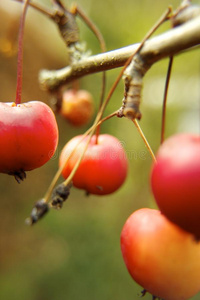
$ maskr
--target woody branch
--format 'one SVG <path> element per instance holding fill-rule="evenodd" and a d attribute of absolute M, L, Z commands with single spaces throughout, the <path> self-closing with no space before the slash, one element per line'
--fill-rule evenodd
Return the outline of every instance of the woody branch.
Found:
<path fill-rule="evenodd" d="M 78 78 L 91 74 L 100 72 L 120 67 L 124 65 L 127 60 L 138 47 L 138 43 L 126 47 L 92 56 L 83 59 L 61 69 L 57 70 L 41 70 L 39 77 L 39 81 L 41 86 L 44 90 L 51 91 Z M 167 57 L 179 54 L 183 51 L 199 45 L 200 43 L 200 18 L 199 16 L 179 26 L 146 41 L 140 52 L 140 57 L 145 63 L 145 65 L 149 67 L 160 60 Z"/>

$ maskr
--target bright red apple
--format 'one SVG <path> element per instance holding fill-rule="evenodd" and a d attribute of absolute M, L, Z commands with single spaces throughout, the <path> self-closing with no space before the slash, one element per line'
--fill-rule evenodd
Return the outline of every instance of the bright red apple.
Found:
<path fill-rule="evenodd" d="M 46 163 L 53 155 L 56 149 L 58 141 L 58 129 L 55 117 L 51 109 L 43 102 L 35 101 L 25 103 L 16 105 L 15 103 L 0 103 L 0 141 L 1 145 L 0 150 L 0 172 L 10 174 L 17 175 L 21 172 L 28 171 L 39 167 Z"/>
<path fill-rule="evenodd" d="M 83 159 L 73 179 L 73 183 L 75 187 L 86 190 L 88 193 L 100 195 L 110 194 L 117 190 L 124 182 L 127 174 L 128 164 L 126 153 L 118 139 L 108 134 L 102 134 L 98 136 L 98 141 L 96 141 L 96 136 L 94 135 L 91 140 Z M 62 173 L 64 178 L 68 177 L 74 167 L 84 148 L 87 142 L 87 138 L 81 141 L 83 135 L 79 135 L 70 140 L 63 149 L 60 156 L 60 165 L 64 164 L 67 156 L 74 150 L 73 154 L 70 157 Z"/>
<path fill-rule="evenodd" d="M 200 238 L 200 136 L 189 134 L 177 134 L 167 139 L 160 147 L 156 156 L 157 161 L 153 166 L 151 176 L 151 185 L 154 196 L 159 208 L 170 220 L 178 225 L 182 228 L 194 234 L 196 238 Z"/>
<path fill-rule="evenodd" d="M 157 297 L 167 300 L 186 300 L 190 298 L 200 291 L 200 243 L 195 241 L 193 235 L 184 231 L 170 221 L 158 210 L 146 208 L 143 208 L 136 211 L 128 218 L 123 227 L 121 234 L 121 250 L 127 268 L 132 278 L 148 292 Z"/>

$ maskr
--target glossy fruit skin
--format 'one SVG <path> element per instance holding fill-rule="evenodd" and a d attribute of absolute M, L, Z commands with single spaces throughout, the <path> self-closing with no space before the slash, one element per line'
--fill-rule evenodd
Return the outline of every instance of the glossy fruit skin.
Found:
<path fill-rule="evenodd" d="M 196 238 L 200 238 L 200 136 L 188 134 L 179 134 L 171 137 L 164 142 L 159 149 L 156 156 L 157 162 L 153 166 L 151 174 L 151 186 L 156 201 L 159 208 L 170 220 L 178 225 L 182 228 L 194 234 Z"/>
<path fill-rule="evenodd" d="M 134 280 L 151 294 L 166 300 L 186 300 L 198 293 L 200 289 L 200 243 L 195 241 L 192 235 L 181 229 L 170 221 L 158 210 L 147 208 L 142 208 L 132 213 L 125 223 L 121 233 L 121 250 L 127 269 Z"/>
<path fill-rule="evenodd" d="M 45 103 L 37 101 L 33 101 L 17 105 L 14 103 L 0 103 L 0 139 L 1 143 L 0 152 L 0 172 L 2 173 L 15 174 L 22 170 L 25 171 L 29 171 L 44 165 L 53 155 L 56 149 L 58 141 L 58 129 L 55 117 L 51 109 Z"/>
<path fill-rule="evenodd" d="M 92 95 L 87 91 L 85 90 L 77 90 L 69 89 L 71 90 L 66 90 L 63 94 L 61 107 L 60 112 L 62 116 L 74 126 L 82 126 L 87 124 L 91 119 L 93 115 L 94 111 L 94 104 Z"/>
<path fill-rule="evenodd" d="M 75 187 L 86 190 L 89 193 L 99 195 L 103 195 L 112 193 L 119 189 L 126 179 L 128 167 L 128 163 L 126 154 L 123 148 L 118 139 L 110 135 L 106 134 L 102 134 L 98 136 L 98 143 L 96 143 L 96 135 L 93 136 L 90 142 L 89 146 L 79 167 L 73 179 L 73 183 Z M 82 141 L 76 149 L 75 148 L 78 143 L 82 139 L 82 135 L 79 135 L 70 140 L 65 146 L 62 151 L 60 157 L 60 165 L 63 165 L 65 159 L 70 152 L 75 149 L 75 150 L 66 165 L 62 173 L 63 177 L 67 178 L 71 172 L 76 162 L 80 156 L 83 149 L 87 142 L 87 137 Z"/>

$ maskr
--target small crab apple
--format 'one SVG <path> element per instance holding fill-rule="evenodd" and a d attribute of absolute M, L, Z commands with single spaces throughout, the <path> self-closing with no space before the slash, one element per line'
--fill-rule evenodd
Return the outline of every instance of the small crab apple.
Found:
<path fill-rule="evenodd" d="M 22 13 L 20 20 L 19 32 L 18 49 L 17 74 L 17 82 L 15 102 L 11 103 L 0 102 L 0 139 L 1 143 L 0 152 L 0 172 L 14 175 L 17 181 L 23 180 L 25 177 L 25 171 L 29 171 L 39 167 L 46 163 L 53 155 L 56 149 L 58 141 L 58 129 L 55 117 L 51 109 L 45 103 L 37 101 L 32 101 L 21 104 L 22 85 L 23 49 L 23 42 L 25 18 L 30 0 L 25 0 Z"/>
<path fill-rule="evenodd" d="M 192 134 L 177 134 L 167 139 L 160 147 L 156 156 L 157 162 L 153 164 L 151 175 L 151 185 L 154 196 L 158 206 L 162 213 L 173 222 L 185 230 L 194 234 L 198 240 L 200 237 L 200 136 Z"/>
<path fill-rule="evenodd" d="M 93 115 L 94 111 L 94 104 L 92 96 L 88 91 L 84 90 L 69 89 L 64 92 L 63 95 L 61 104 L 60 113 L 63 117 L 73 125 L 76 126 L 81 126 L 87 124 L 91 119 Z"/>
<path fill-rule="evenodd" d="M 53 155 L 56 149 L 58 141 L 58 129 L 55 117 L 49 106 L 42 102 L 36 101 L 31 101 L 23 104 L 5 103 L 0 102 L 0 139 L 1 143 L 0 152 L 0 172 L 14 175 L 20 177 L 22 173 L 39 167 L 46 163 Z"/>
<path fill-rule="evenodd" d="M 158 210 L 147 208 L 142 208 L 132 213 L 125 223 L 121 233 L 121 251 L 127 268 L 132 278 L 148 292 L 157 297 L 167 300 L 185 300 L 189 299 L 200 291 L 200 243 L 195 241 L 193 235 L 183 230 L 171 222 Z"/>
<path fill-rule="evenodd" d="M 103 195 L 115 192 L 124 182 L 127 175 L 128 163 L 125 151 L 118 139 L 113 136 L 106 134 L 100 134 L 97 139 L 95 134 L 92 138 L 89 144 L 86 152 L 73 178 L 73 185 L 79 189 L 83 189 L 92 194 Z M 87 136 L 84 140 L 82 134 L 73 138 L 66 144 L 61 153 L 59 162 L 61 167 L 65 162 L 67 157 L 72 153 L 62 172 L 63 177 L 67 178 L 73 169 L 82 152 L 87 143 Z"/>

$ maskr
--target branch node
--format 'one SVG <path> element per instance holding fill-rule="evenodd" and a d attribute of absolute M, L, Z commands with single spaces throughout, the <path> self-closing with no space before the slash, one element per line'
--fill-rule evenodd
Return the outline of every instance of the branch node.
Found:
<path fill-rule="evenodd" d="M 182 5 L 175 11 L 171 19 L 172 19 L 172 23 L 173 27 L 175 27 L 183 24 L 199 16 L 200 16 L 200 6 L 198 5 L 191 5 L 190 1 L 186 0 L 187 1 L 183 1 Z"/>
<path fill-rule="evenodd" d="M 125 84 L 124 93 L 124 97 L 122 102 L 121 113 L 123 112 L 123 115 L 128 118 L 132 120 L 132 119 L 136 119 L 140 120 L 142 116 L 141 112 L 140 111 L 140 105 L 142 96 L 143 78 L 143 77 L 147 71 L 150 67 L 149 65 L 144 62 L 139 53 L 133 57 L 133 58 L 131 62 L 126 69 L 124 73 L 123 78 Z"/>

